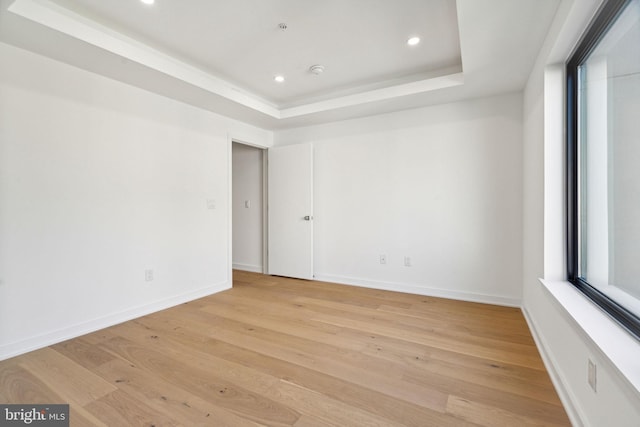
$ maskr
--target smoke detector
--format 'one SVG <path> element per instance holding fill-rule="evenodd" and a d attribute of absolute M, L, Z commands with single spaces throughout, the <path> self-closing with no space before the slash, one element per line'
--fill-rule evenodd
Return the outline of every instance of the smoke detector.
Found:
<path fill-rule="evenodd" d="M 309 69 L 310 72 L 315 75 L 319 75 L 323 73 L 325 68 L 324 66 L 317 64 L 316 65 L 312 65 Z"/>

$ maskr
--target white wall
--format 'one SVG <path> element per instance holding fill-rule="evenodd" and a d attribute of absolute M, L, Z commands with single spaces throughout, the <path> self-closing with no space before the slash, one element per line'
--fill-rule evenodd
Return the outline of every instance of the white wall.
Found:
<path fill-rule="evenodd" d="M 509 94 L 486 99 L 467 101 L 324 125 L 276 132 L 274 138 L 275 146 L 309 141 L 314 143 L 314 224 L 315 230 L 314 259 L 316 279 L 447 297 L 519 305 L 521 299 L 522 161 L 521 94 Z M 381 265 L 378 258 L 383 253 L 387 258 L 387 265 Z M 411 257 L 411 267 L 404 267 L 405 256 Z"/>
<path fill-rule="evenodd" d="M 268 133 L 174 101 L 0 43 L 0 155 L 0 359 L 230 287 L 229 223 L 229 187 L 230 136 L 234 133 L 270 140 Z M 145 283 L 145 269 L 153 269 L 154 281 Z"/>
<path fill-rule="evenodd" d="M 552 378 L 575 426 L 637 426 L 640 418 L 640 395 L 622 370 L 624 366 L 613 361 L 613 353 L 621 353 L 636 372 L 640 345 L 605 316 L 568 283 L 560 281 L 566 278 L 564 251 L 565 226 L 564 219 L 564 133 L 562 118 L 564 96 L 562 74 L 563 64 L 600 3 L 598 0 L 563 0 L 557 16 L 527 84 L 524 97 L 523 198 L 523 309 Z M 587 382 L 587 365 L 589 358 L 597 364 L 597 392 L 592 391 Z M 598 344 L 593 333 L 594 328 L 610 340 L 609 348 Z M 543 285 L 538 278 L 545 278 L 553 281 Z"/>
<path fill-rule="evenodd" d="M 233 223 L 233 268 L 246 271 L 263 272 L 263 150 L 243 144 L 234 143 L 232 153 L 233 160 L 232 165 L 232 189 L 233 197 L 232 201 Z"/>

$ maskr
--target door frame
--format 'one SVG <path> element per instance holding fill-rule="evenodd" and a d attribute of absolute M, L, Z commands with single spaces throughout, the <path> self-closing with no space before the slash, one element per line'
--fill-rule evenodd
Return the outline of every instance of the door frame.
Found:
<path fill-rule="evenodd" d="M 268 168 L 268 145 L 248 141 L 228 135 L 227 141 L 228 153 L 228 199 L 227 203 L 228 209 L 228 282 L 231 287 L 233 284 L 233 184 L 233 143 L 244 145 L 262 150 L 262 274 L 269 274 L 268 267 Z"/>

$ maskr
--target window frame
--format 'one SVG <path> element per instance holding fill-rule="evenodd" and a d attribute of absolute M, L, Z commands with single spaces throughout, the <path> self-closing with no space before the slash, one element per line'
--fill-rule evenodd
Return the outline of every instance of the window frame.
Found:
<path fill-rule="evenodd" d="M 566 120 L 567 125 L 566 148 L 567 240 L 567 273 L 568 281 L 589 298 L 630 333 L 640 340 L 640 318 L 630 311 L 579 277 L 579 200 L 578 196 L 580 191 L 578 187 L 579 177 L 578 163 L 579 157 L 578 122 L 578 69 L 583 63 L 623 10 L 631 0 L 607 0 L 600 8 L 575 49 L 566 65 Z"/>

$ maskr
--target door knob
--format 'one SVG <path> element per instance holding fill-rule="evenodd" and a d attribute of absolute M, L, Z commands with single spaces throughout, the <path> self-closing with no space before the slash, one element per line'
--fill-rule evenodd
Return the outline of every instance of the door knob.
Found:
<path fill-rule="evenodd" d="M 313 217 L 308 215 L 306 217 L 305 215 L 303 219 L 306 221 L 309 221 L 313 219 Z"/>

